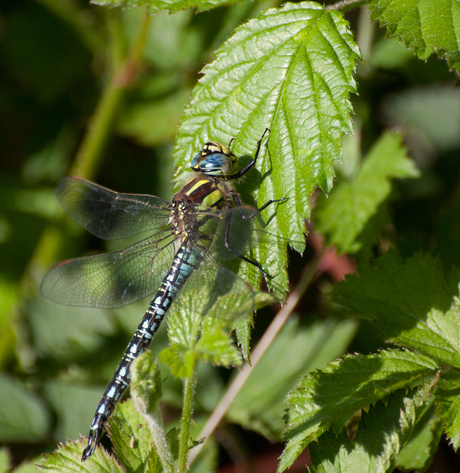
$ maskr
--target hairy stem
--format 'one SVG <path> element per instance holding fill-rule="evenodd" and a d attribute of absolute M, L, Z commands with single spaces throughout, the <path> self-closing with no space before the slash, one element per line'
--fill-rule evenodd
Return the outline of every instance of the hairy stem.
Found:
<path fill-rule="evenodd" d="M 184 381 L 184 396 L 182 416 L 180 437 L 179 444 L 179 460 L 178 473 L 187 473 L 187 461 L 189 448 L 190 428 L 193 410 L 193 397 L 195 385 L 195 370 L 193 370 L 192 376 Z"/>

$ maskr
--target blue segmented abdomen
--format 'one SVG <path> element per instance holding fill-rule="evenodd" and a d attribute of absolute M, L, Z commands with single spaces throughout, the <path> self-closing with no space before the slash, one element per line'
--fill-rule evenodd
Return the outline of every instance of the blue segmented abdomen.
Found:
<path fill-rule="evenodd" d="M 200 254 L 189 247 L 185 242 L 179 249 L 173 261 L 169 271 L 151 302 L 126 349 L 112 379 L 107 386 L 103 396 L 96 410 L 90 429 L 88 445 L 83 453 L 84 460 L 92 455 L 107 420 L 112 413 L 117 403 L 128 386 L 130 381 L 130 367 L 132 362 L 148 348 L 161 323 L 179 290 L 183 287 L 188 278 L 201 261 Z"/>

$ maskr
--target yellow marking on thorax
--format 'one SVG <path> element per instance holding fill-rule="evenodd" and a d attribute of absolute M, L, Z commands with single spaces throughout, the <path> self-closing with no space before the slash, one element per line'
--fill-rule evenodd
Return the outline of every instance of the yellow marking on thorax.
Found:
<path fill-rule="evenodd" d="M 218 202 L 223 199 L 223 196 L 221 192 L 217 187 L 214 191 L 207 195 L 203 201 L 203 205 L 208 206 L 206 207 L 211 207 Z"/>
<path fill-rule="evenodd" d="M 197 180 L 194 186 L 192 186 L 189 190 L 188 188 L 187 194 L 191 194 L 196 190 L 203 185 L 207 184 L 210 181 L 207 179 L 200 179 L 202 180 Z"/>

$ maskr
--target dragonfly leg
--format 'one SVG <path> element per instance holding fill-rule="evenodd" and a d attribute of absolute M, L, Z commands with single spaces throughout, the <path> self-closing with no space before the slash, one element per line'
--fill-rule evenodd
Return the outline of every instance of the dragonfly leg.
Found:
<path fill-rule="evenodd" d="M 241 259 L 253 265 L 259 269 L 266 279 L 270 279 L 271 277 L 262 267 L 257 261 L 254 261 L 246 257 L 237 251 L 232 248 L 231 247 L 229 239 L 230 232 L 231 216 L 227 216 L 226 220 L 224 236 L 224 243 L 227 250 L 234 254 Z"/>
<path fill-rule="evenodd" d="M 251 219 L 265 209 L 270 205 L 274 203 L 279 203 L 287 201 L 287 197 L 284 197 L 280 199 L 274 199 L 270 200 L 263 205 L 259 208 L 255 210 L 252 214 L 246 215 L 242 212 L 240 212 L 242 218 L 245 220 Z M 244 207 L 244 204 L 243 204 L 239 195 L 237 192 L 232 192 L 232 196 L 236 205 L 236 207 Z"/>
<path fill-rule="evenodd" d="M 261 146 L 262 141 L 267 132 L 271 130 L 268 128 L 266 128 L 262 136 L 258 142 L 257 143 L 257 147 L 255 155 L 251 162 L 247 164 L 244 168 L 235 174 L 226 176 L 224 178 L 226 181 L 236 179 L 242 176 L 255 164 L 259 154 Z M 232 142 L 230 142 L 229 147 L 231 143 Z"/>

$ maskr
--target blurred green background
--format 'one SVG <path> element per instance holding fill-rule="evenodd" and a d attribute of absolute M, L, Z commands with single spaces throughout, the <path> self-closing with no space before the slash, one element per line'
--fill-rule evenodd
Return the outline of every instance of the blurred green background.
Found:
<path fill-rule="evenodd" d="M 75 173 L 121 192 L 148 193 L 171 199 L 172 143 L 181 113 L 198 78 L 200 69 L 213 58 L 212 53 L 241 22 L 278 3 L 272 2 L 244 3 L 199 14 L 189 11 L 145 17 L 143 8 L 125 10 L 96 7 L 79 0 L 2 0 L 0 10 L 0 443 L 7 445 L 14 464 L 55 448 L 57 442 L 86 435 L 92 415 L 105 385 L 110 378 L 124 348 L 145 309 L 145 301 L 113 312 L 62 307 L 44 300 L 37 291 L 44 272 L 59 260 L 112 249 L 65 218 L 54 198 L 54 186 L 63 176 Z M 460 93 L 455 76 L 444 61 L 431 57 L 425 64 L 393 39 L 384 40 L 384 32 L 370 22 L 366 9 L 347 15 L 363 52 L 363 63 L 358 66 L 357 75 L 359 95 L 354 97 L 356 137 L 346 142 L 344 162 L 351 163 L 370 148 L 385 127 L 397 127 L 405 132 L 407 148 L 423 174 L 420 179 L 400 182 L 392 199 L 390 221 L 385 228 L 404 256 L 421 249 L 439 254 L 446 268 L 460 264 L 460 183 Z M 298 310 L 300 315 L 314 312 L 321 317 L 329 311 L 321 293 L 332 279 L 325 273 L 309 291 Z M 362 325 L 350 349 L 367 353 L 381 345 L 367 325 Z M 172 383 L 165 396 L 172 406 L 180 406 L 180 386 Z M 167 344 L 164 327 L 155 343 L 155 352 Z M 292 278 L 295 282 L 304 262 L 292 264 Z"/>

